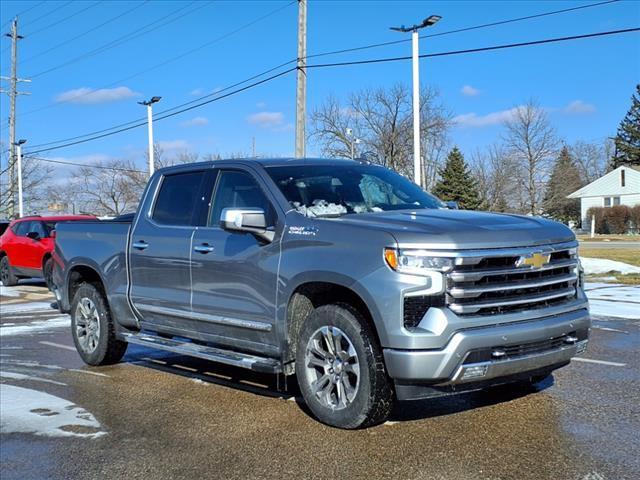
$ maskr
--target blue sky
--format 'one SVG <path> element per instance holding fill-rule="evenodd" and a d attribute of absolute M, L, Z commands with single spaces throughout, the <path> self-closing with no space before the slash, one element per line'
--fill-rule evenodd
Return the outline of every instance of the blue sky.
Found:
<path fill-rule="evenodd" d="M 27 138 L 29 146 L 66 138 L 144 117 L 144 108 L 135 103 L 156 94 L 163 97 L 156 111 L 176 106 L 296 57 L 297 6 L 289 1 L 149 1 L 134 9 L 143 2 L 115 1 L 3 1 L 0 6 L 3 29 L 15 14 L 26 11 L 20 18 L 20 77 L 33 77 L 33 83 L 19 85 L 32 95 L 19 97 L 18 138 Z M 598 140 L 612 135 L 630 105 L 630 97 L 640 79 L 640 33 L 629 34 L 507 50 L 421 60 L 421 81 L 439 89 L 442 100 L 459 122 L 451 131 L 451 138 L 467 155 L 497 140 L 509 110 L 533 97 L 547 110 L 559 134 L 569 142 Z M 571 1 L 312 1 L 308 8 L 308 54 L 400 39 L 388 26 L 411 23 L 436 12 L 444 19 L 425 33 L 434 33 L 591 3 Z M 253 136 L 259 152 L 290 156 L 294 150 L 295 74 L 291 74 L 235 96 L 156 123 L 155 138 L 169 153 L 185 149 L 201 153 L 249 152 Z M 421 40 L 421 53 L 447 51 L 640 26 L 640 1 L 620 2 L 522 22 Z M 354 90 L 411 81 L 411 62 L 394 63 L 310 70 L 308 74 L 308 107 L 310 111 L 329 95 L 345 98 Z M 133 158 L 143 167 L 147 139 L 145 126 L 117 135 L 44 154 L 49 157 L 81 162 L 112 157 Z M 345 61 L 366 58 L 410 55 L 410 43 L 395 45 L 318 59 L 322 61 Z M 154 21 L 171 21 L 175 21 L 116 46 L 108 44 Z M 9 38 L 3 37 L 0 61 L 1 75 L 9 75 Z M 8 99 L 2 95 L 1 137 L 6 146 Z M 38 74 L 106 45 L 105 51 L 46 73 Z M 280 7 L 285 7 L 242 31 L 212 42 Z M 135 75 L 176 56 L 176 61 L 146 73 Z M 213 43 L 188 56 L 183 53 L 209 42 Z M 82 34 L 80 38 L 47 52 L 43 52 Z M 317 148 L 309 144 L 308 154 L 318 153 Z"/>

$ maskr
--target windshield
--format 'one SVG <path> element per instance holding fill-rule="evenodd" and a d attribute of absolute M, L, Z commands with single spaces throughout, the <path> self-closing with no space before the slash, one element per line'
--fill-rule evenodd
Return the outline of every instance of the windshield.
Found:
<path fill-rule="evenodd" d="M 335 217 L 347 214 L 377 212 L 407 209 L 431 209 L 444 208 L 444 204 L 436 198 L 425 192 L 406 178 L 383 167 L 368 165 L 337 165 L 307 165 L 267 167 L 267 171 L 291 205 L 300 213 L 309 217 Z"/>

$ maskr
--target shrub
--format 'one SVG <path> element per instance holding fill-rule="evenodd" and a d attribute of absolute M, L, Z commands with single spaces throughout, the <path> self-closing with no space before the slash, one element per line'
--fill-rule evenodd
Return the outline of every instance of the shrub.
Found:
<path fill-rule="evenodd" d="M 640 204 L 639 204 L 632 207 L 631 206 L 630 219 L 632 226 L 632 227 L 636 233 L 640 233 Z"/>
<path fill-rule="evenodd" d="M 593 207 L 588 210 L 587 214 L 588 224 L 585 229 L 589 231 L 590 227 L 591 218 L 595 216 L 595 233 L 602 234 L 626 234 L 632 227 L 632 223 L 637 229 L 640 224 L 640 206 L 633 207 L 636 210 L 624 205 L 618 205 L 611 207 Z"/>

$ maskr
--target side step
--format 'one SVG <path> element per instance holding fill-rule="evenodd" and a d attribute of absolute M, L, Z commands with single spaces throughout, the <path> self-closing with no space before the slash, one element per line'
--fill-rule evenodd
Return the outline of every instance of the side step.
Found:
<path fill-rule="evenodd" d="M 205 346 L 185 341 L 164 338 L 150 334 L 144 333 L 123 333 L 124 340 L 129 343 L 162 350 L 182 355 L 195 357 L 228 365 L 244 368 L 263 373 L 280 373 L 282 369 L 280 362 L 274 359 Z"/>

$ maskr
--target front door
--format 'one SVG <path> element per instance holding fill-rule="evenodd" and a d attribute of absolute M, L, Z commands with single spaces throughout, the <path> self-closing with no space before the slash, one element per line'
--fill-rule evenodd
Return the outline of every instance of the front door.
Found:
<path fill-rule="evenodd" d="M 206 223 L 206 212 L 202 217 L 204 197 L 202 192 L 211 171 L 199 170 L 166 175 L 161 179 L 159 188 L 154 204 L 146 208 L 140 207 L 141 211 L 137 222 L 134 226 L 129 247 L 131 271 L 131 296 L 133 304 L 140 315 L 146 328 L 179 334 L 184 327 L 184 320 L 191 312 L 191 287 L 190 268 L 192 239 L 197 225 Z"/>
<path fill-rule="evenodd" d="M 275 310 L 278 264 L 280 252 L 277 211 L 266 190 L 262 188 L 261 182 L 250 170 L 236 168 L 219 170 L 206 227 L 198 227 L 193 238 L 192 269 L 192 308 L 194 320 L 198 322 L 200 330 L 207 334 L 209 340 L 236 348 L 275 355 L 278 350 L 275 328 Z M 276 239 L 268 243 L 249 233 L 224 231 L 219 225 L 222 209 L 234 207 L 256 207 L 265 210 L 268 225 L 276 230 Z"/>

